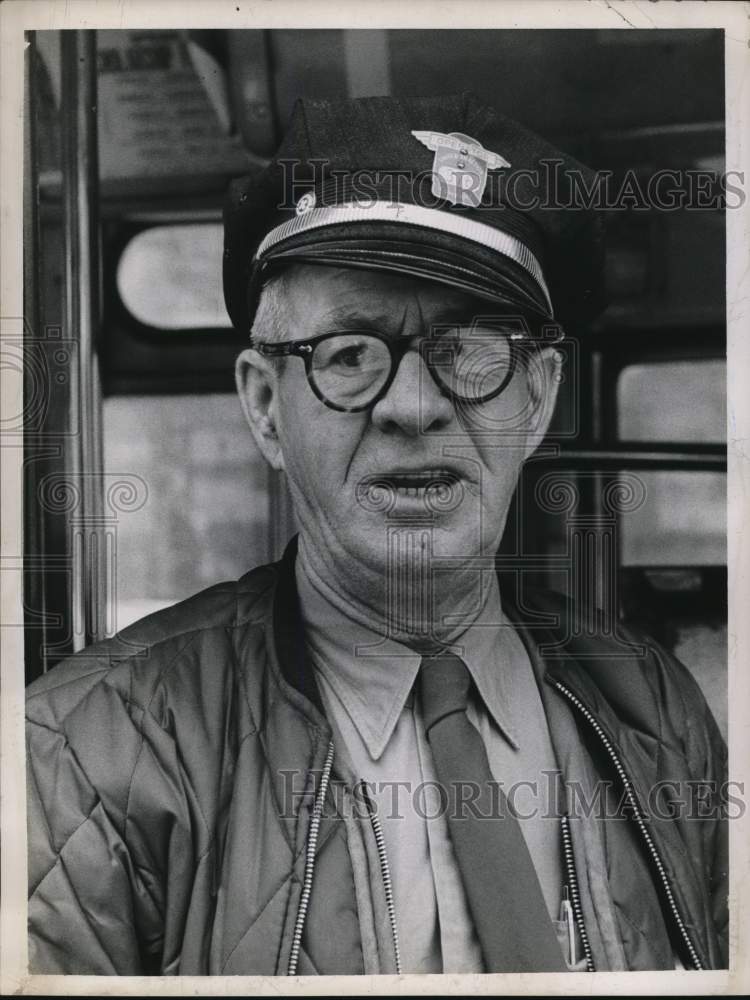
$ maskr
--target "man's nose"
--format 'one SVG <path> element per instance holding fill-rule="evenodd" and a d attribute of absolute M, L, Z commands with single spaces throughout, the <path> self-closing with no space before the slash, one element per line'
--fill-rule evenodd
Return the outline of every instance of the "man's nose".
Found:
<path fill-rule="evenodd" d="M 420 354 L 415 348 L 404 353 L 388 392 L 374 405 L 371 416 L 373 423 L 384 432 L 400 430 L 410 436 L 415 436 L 421 432 L 438 430 L 448 425 L 454 417 L 453 402 L 442 394 Z"/>

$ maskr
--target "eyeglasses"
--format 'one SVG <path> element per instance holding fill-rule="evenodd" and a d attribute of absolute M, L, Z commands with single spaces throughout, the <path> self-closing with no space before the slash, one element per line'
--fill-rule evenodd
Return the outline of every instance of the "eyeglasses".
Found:
<path fill-rule="evenodd" d="M 358 412 L 369 408 L 386 394 L 406 353 L 412 350 L 418 351 L 441 393 L 455 402 L 467 404 L 482 404 L 495 398 L 509 385 L 517 366 L 520 344 L 533 341 L 528 333 L 506 328 L 472 324 L 468 326 L 451 326 L 434 329 L 431 336 L 422 338 L 392 338 L 378 332 L 342 332 L 328 333 L 306 340 L 279 342 L 258 342 L 251 338 L 250 346 L 266 357 L 296 356 L 304 360 L 308 383 L 317 397 L 329 408 L 343 412 Z"/>

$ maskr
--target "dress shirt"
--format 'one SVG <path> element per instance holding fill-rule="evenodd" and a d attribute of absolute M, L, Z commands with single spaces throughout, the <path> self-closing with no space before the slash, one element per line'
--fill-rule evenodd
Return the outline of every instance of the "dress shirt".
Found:
<path fill-rule="evenodd" d="M 423 656 L 402 644 L 378 634 L 359 616 L 356 621 L 337 595 L 298 558 L 297 580 L 306 640 L 326 712 L 342 740 L 353 773 L 368 784 L 382 826 L 392 883 L 403 972 L 483 972 L 481 952 L 437 791 L 435 771 L 414 686 Z M 466 713 L 483 738 L 492 774 L 525 818 L 519 818 L 551 918 L 558 918 L 564 879 L 558 818 L 544 815 L 554 784 L 557 767 L 538 688 L 523 644 L 503 614 L 495 575 L 475 623 L 454 641 L 451 649 L 464 659 L 477 687 Z"/>

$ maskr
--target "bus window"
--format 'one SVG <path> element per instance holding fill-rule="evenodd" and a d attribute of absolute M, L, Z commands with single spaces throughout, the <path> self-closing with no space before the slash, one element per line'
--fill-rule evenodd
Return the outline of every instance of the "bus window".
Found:
<path fill-rule="evenodd" d="M 642 507 L 624 517 L 622 525 L 623 565 L 722 565 L 726 563 L 726 476 L 724 472 L 688 471 L 641 471 L 639 475 L 646 488 L 646 498 Z M 726 441 L 725 412 L 726 401 L 725 362 L 721 359 L 689 360 L 632 364 L 622 370 L 617 383 L 617 429 L 620 440 L 633 441 L 716 444 Z"/>
<path fill-rule="evenodd" d="M 618 382 L 618 435 L 621 440 L 638 441 L 709 442 L 726 442 L 726 363 L 719 359 L 681 360 L 629 365 L 622 370 Z"/>
<path fill-rule="evenodd" d="M 200 329 L 230 328 L 231 324 L 224 305 L 221 269 L 223 235 L 222 226 L 217 223 L 199 223 L 150 227 L 136 234 L 123 250 L 117 269 L 117 288 L 123 304 L 133 317 L 146 326 L 162 331 L 182 331 Z"/>
<path fill-rule="evenodd" d="M 623 566 L 678 566 L 722 565 L 726 563 L 726 474 L 719 472 L 681 472 L 648 470 L 637 473 L 645 487 L 645 501 L 640 508 L 623 516 L 621 527 L 622 561 Z"/>
<path fill-rule="evenodd" d="M 231 393 L 163 396 L 115 396 L 105 399 L 103 409 L 104 461 L 108 482 L 133 482 L 134 499 L 129 509 L 118 513 L 116 526 L 114 620 L 118 630 L 148 613 L 171 604 L 221 580 L 235 579 L 247 570 L 271 559 L 269 522 L 269 473 L 245 422 L 237 397 Z"/>

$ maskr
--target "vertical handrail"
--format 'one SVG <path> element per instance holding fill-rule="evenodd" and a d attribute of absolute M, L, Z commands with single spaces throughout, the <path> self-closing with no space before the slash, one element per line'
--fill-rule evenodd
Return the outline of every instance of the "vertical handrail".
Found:
<path fill-rule="evenodd" d="M 70 487 L 79 496 L 72 527 L 71 551 L 74 555 L 72 585 L 73 646 L 76 651 L 104 635 L 107 579 L 104 562 L 103 526 L 103 470 L 101 432 L 101 392 L 97 352 L 100 309 L 98 198 L 96 39 L 95 31 L 62 31 L 62 145 L 63 211 L 65 238 L 65 317 L 68 334 L 77 344 L 77 361 L 71 379 L 71 428 L 78 428 L 71 449 Z"/>
<path fill-rule="evenodd" d="M 24 180 L 23 197 L 24 219 L 24 412 L 38 391 L 28 359 L 34 349 L 34 340 L 39 337 L 40 310 L 39 305 L 39 227 L 37 204 L 38 180 L 38 158 L 35 116 L 37 96 L 36 79 L 36 33 L 30 32 L 26 35 L 27 45 L 24 72 Z M 31 459 L 38 432 L 25 421 L 24 426 L 24 529 L 24 605 L 35 612 L 36 620 L 33 624 L 27 621 L 24 630 L 26 677 L 37 677 L 46 670 L 46 628 L 47 622 L 46 591 L 43 581 L 44 565 L 35 564 L 35 559 L 44 560 L 44 527 L 36 494 L 37 475 L 34 463 Z"/>

